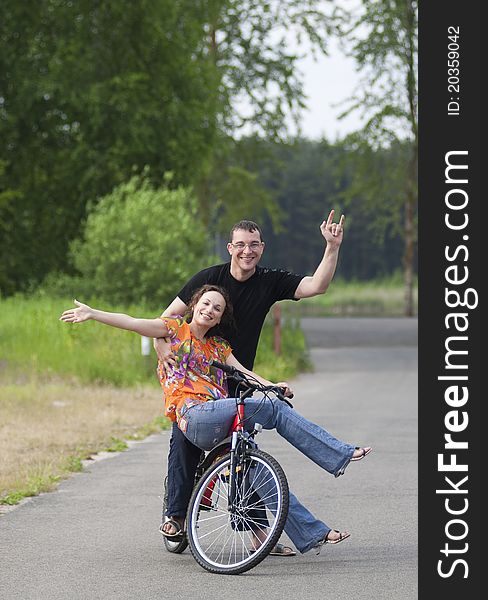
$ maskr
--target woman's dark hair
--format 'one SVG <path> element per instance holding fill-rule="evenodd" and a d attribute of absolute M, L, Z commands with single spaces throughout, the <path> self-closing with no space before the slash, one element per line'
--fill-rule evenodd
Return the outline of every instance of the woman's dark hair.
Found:
<path fill-rule="evenodd" d="M 220 326 L 225 327 L 235 328 L 235 324 L 233 312 L 233 307 L 228 293 L 226 289 L 217 285 L 205 284 L 194 292 L 189 302 L 185 317 L 188 322 L 193 318 L 193 310 L 195 306 L 201 298 L 206 292 L 214 291 L 220 293 L 223 297 L 225 301 L 225 305 L 220 324 L 209 330 L 208 335 L 220 335 Z"/>

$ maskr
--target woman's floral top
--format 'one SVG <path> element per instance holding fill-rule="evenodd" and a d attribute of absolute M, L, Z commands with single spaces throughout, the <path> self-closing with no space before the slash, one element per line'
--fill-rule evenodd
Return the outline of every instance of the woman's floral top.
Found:
<path fill-rule="evenodd" d="M 173 421 L 177 420 L 177 411 L 186 399 L 192 399 L 199 401 L 226 398 L 228 393 L 225 375 L 222 370 L 209 366 L 210 359 L 214 359 L 220 362 L 225 362 L 232 350 L 228 342 L 222 338 L 216 336 L 208 338 L 205 343 L 197 339 L 191 333 L 189 324 L 181 317 L 175 318 L 161 317 L 169 330 L 172 349 L 175 355 L 176 363 L 170 375 L 166 376 L 165 371 L 161 364 L 158 364 L 158 373 L 165 397 L 165 414 Z"/>

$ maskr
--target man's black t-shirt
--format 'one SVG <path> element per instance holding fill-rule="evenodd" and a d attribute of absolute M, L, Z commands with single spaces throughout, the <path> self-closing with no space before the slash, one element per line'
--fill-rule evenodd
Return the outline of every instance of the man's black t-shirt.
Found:
<path fill-rule="evenodd" d="M 266 316 L 272 305 L 278 301 L 286 299 L 294 299 L 295 292 L 300 282 L 304 276 L 277 269 L 271 269 L 257 266 L 254 274 L 247 281 L 240 282 L 233 277 L 230 272 L 230 262 L 205 269 L 194 275 L 180 291 L 177 296 L 187 305 L 194 292 L 205 284 L 219 285 L 228 291 L 233 306 L 236 329 L 224 328 L 219 329 L 219 334 L 230 342 L 235 356 L 247 369 L 252 369 L 254 362 L 261 330 Z"/>

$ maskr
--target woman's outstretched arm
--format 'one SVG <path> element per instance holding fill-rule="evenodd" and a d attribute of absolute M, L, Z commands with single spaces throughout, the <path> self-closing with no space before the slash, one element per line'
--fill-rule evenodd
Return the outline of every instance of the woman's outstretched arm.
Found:
<path fill-rule="evenodd" d="M 132 331 L 143 336 L 152 337 L 161 337 L 168 336 L 169 332 L 165 323 L 159 318 L 151 319 L 135 318 L 123 313 L 114 313 L 98 310 L 80 302 L 75 299 L 74 302 L 77 308 L 68 309 L 62 313 L 60 320 L 67 323 L 81 323 L 88 320 L 94 320 L 98 322 L 118 328 Z"/>

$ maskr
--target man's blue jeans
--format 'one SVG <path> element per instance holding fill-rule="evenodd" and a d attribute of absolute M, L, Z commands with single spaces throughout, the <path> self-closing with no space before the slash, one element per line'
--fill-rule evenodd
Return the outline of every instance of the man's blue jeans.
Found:
<path fill-rule="evenodd" d="M 185 517 L 194 485 L 196 470 L 202 451 L 202 450 L 190 442 L 184 435 L 178 427 L 176 423 L 173 423 L 168 458 L 168 470 L 167 489 L 168 495 L 166 511 L 164 516 Z"/>

